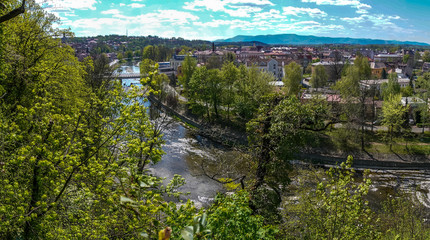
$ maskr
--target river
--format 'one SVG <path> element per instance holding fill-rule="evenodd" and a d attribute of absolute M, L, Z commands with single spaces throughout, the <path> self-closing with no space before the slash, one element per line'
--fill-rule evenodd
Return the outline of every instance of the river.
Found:
<path fill-rule="evenodd" d="M 181 123 L 174 121 L 169 116 L 164 116 L 172 121 L 163 129 L 163 138 L 165 142 L 162 148 L 165 153 L 162 157 L 161 161 L 156 164 L 149 167 L 150 172 L 156 176 L 165 178 L 164 183 L 168 183 L 176 173 L 185 178 L 186 184 L 177 190 L 189 194 L 181 196 L 181 200 L 185 201 L 189 199 L 193 201 L 197 207 L 206 206 L 211 202 L 216 193 L 224 191 L 222 184 L 202 175 L 202 171 L 195 163 L 216 158 L 220 154 L 224 154 L 226 150 L 223 147 L 217 146 L 207 139 L 199 136 L 195 136 L 185 127 Z M 129 64 L 121 67 L 122 72 L 139 72 L 139 67 L 135 64 Z M 139 79 L 123 79 L 123 86 L 128 88 L 131 84 L 140 86 Z M 228 156 L 234 156 L 234 153 Z M 146 103 L 148 107 L 150 103 Z"/>
<path fill-rule="evenodd" d="M 180 198 L 185 201 L 189 199 L 195 202 L 196 206 L 205 206 L 212 201 L 217 192 L 224 191 L 222 184 L 202 175 L 202 171 L 197 163 L 204 161 L 214 161 L 218 158 L 222 158 L 227 162 L 231 162 L 238 161 L 237 152 L 226 149 L 213 143 L 209 140 L 203 137 L 193 135 L 191 131 L 186 128 L 180 123 L 171 120 L 172 123 L 166 126 L 163 131 L 165 143 L 162 148 L 165 153 L 160 162 L 149 167 L 150 172 L 156 176 L 164 178 L 166 184 L 176 173 L 185 178 L 186 184 L 178 190 L 191 193 Z M 400 191 L 416 194 L 417 199 L 426 207 L 430 208 L 430 170 L 423 170 L 419 171 L 409 170 L 371 170 L 370 175 L 372 183 L 368 198 L 375 203 L 382 201 L 388 196 Z M 123 72 L 139 72 L 139 66 L 131 64 L 120 67 Z M 130 84 L 139 85 L 139 79 L 123 79 L 123 85 L 127 88 Z M 358 169 L 359 172 L 364 169 Z"/>

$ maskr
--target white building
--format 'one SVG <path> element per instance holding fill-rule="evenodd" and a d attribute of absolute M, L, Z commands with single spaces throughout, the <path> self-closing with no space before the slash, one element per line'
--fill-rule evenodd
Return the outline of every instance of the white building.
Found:
<path fill-rule="evenodd" d="M 284 67 L 285 63 L 283 62 L 278 62 L 277 60 L 273 59 L 258 59 L 254 61 L 249 61 L 245 62 L 245 66 L 250 67 L 255 66 L 262 71 L 269 72 L 273 74 L 275 78 L 279 81 L 281 81 L 284 76 Z"/>

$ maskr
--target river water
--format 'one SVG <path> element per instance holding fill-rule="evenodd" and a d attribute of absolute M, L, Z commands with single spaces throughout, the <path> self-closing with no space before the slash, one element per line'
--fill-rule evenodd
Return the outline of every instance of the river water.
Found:
<path fill-rule="evenodd" d="M 164 178 L 166 183 L 173 178 L 176 173 L 185 178 L 186 184 L 178 190 L 182 192 L 189 192 L 189 195 L 182 196 L 181 200 L 191 199 L 198 207 L 205 206 L 212 201 L 217 192 L 226 191 L 221 184 L 203 175 L 200 167 L 197 163 L 204 161 L 214 161 L 222 157 L 227 162 L 232 162 L 237 161 L 237 152 L 226 149 L 213 143 L 209 140 L 195 135 L 181 124 L 172 120 L 163 130 L 163 139 L 166 141 L 162 148 L 165 153 L 160 162 L 149 167 L 150 172 L 156 176 Z M 370 177 L 372 181 L 372 185 L 368 195 L 369 200 L 375 203 L 385 200 L 389 196 L 401 191 L 410 193 L 416 195 L 416 199 L 430 209 L 430 170 L 413 171 L 409 170 L 371 170 Z M 123 72 L 139 72 L 139 66 L 130 64 L 121 67 Z M 139 85 L 139 79 L 126 79 L 122 81 L 125 88 L 132 84 Z M 358 169 L 359 172 L 364 169 Z"/>
<path fill-rule="evenodd" d="M 186 184 L 178 189 L 179 191 L 190 194 L 182 195 L 181 200 L 185 201 L 188 199 L 192 200 L 197 207 L 205 206 L 212 201 L 217 192 L 223 192 L 223 185 L 203 175 L 201 169 L 195 164 L 204 161 L 210 161 L 216 158 L 219 154 L 223 154 L 228 151 L 219 146 L 217 146 L 207 139 L 202 137 L 193 135 L 190 130 L 184 127 L 181 123 L 174 121 L 169 116 L 162 116 L 171 122 L 163 128 L 163 139 L 165 143 L 162 148 L 165 153 L 157 164 L 149 166 L 148 170 L 156 176 L 165 178 L 164 183 L 166 184 L 177 174 L 182 176 L 185 180 Z M 121 67 L 121 72 L 139 72 L 139 67 L 135 64 L 128 64 Z M 124 79 L 122 83 L 124 87 L 129 87 L 131 84 L 140 86 L 139 79 Z M 144 103 L 149 107 L 150 103 Z"/>

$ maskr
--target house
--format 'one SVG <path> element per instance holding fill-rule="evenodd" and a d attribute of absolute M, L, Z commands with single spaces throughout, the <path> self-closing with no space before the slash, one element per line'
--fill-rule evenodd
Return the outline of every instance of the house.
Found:
<path fill-rule="evenodd" d="M 379 54 L 374 57 L 375 62 L 384 62 L 399 63 L 403 61 L 403 56 L 399 54 Z"/>
<path fill-rule="evenodd" d="M 264 52 L 254 51 L 242 51 L 238 53 L 237 54 L 237 58 L 240 60 L 244 62 L 253 59 L 259 59 L 264 57 Z"/>
<path fill-rule="evenodd" d="M 176 72 L 178 69 L 178 67 L 182 65 L 182 62 L 186 59 L 184 58 L 188 55 L 177 55 L 175 54 L 170 60 L 170 65 Z M 191 55 L 191 57 L 196 58 L 198 58 L 194 55 Z"/>
<path fill-rule="evenodd" d="M 159 73 L 164 74 L 166 74 L 168 76 L 173 76 L 175 73 L 175 71 L 173 67 L 171 67 L 170 62 L 158 62 L 159 67 L 158 69 Z"/>
<path fill-rule="evenodd" d="M 403 106 L 409 105 L 411 108 L 415 108 L 419 106 L 419 105 L 426 104 L 421 98 L 413 97 L 402 97 L 401 102 Z"/>
<path fill-rule="evenodd" d="M 194 54 L 197 58 L 198 63 L 205 64 L 207 64 L 211 58 L 215 58 L 221 63 L 223 62 L 224 52 L 220 51 L 216 51 L 216 48 L 214 43 L 212 43 L 212 50 L 198 51 L 197 50 Z"/>
<path fill-rule="evenodd" d="M 379 79 L 377 80 L 362 80 L 360 81 L 360 85 L 362 89 L 370 89 L 371 87 L 375 87 L 376 89 L 380 91 L 381 89 L 381 85 L 384 83 L 388 83 L 388 79 Z M 399 77 L 398 82 L 401 88 L 404 88 L 410 85 L 410 79 L 406 78 L 400 78 Z"/>
<path fill-rule="evenodd" d="M 387 74 L 387 71 L 385 63 L 381 62 L 371 62 L 370 65 L 372 73 L 373 76 L 377 76 L 380 80 L 382 77 L 384 69 Z"/>
<path fill-rule="evenodd" d="M 321 62 L 313 63 L 312 66 L 312 74 L 314 74 L 316 66 L 321 65 L 325 67 L 326 73 L 328 77 L 328 81 L 334 82 L 340 79 L 342 70 L 344 66 L 344 62 L 342 61 L 338 61 L 340 62 Z"/>
<path fill-rule="evenodd" d="M 250 60 L 245 62 L 245 66 L 250 67 L 255 66 L 262 71 L 268 72 L 272 73 L 276 80 L 281 81 L 284 76 L 284 67 L 285 63 L 284 62 L 280 62 L 274 59 L 257 59 L 255 60 Z"/>
<path fill-rule="evenodd" d="M 424 62 L 422 67 L 422 71 L 425 72 L 430 72 L 430 62 Z"/>

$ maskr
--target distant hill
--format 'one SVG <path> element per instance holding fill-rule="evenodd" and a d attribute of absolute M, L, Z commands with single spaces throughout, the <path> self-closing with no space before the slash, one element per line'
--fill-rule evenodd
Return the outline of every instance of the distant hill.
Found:
<path fill-rule="evenodd" d="M 429 46 L 429 44 L 425 43 L 405 41 L 388 40 L 368 39 L 342 38 L 323 37 L 313 36 L 304 36 L 293 34 L 278 34 L 276 35 L 263 35 L 253 36 L 239 35 L 235 37 L 227 39 L 221 40 L 217 40 L 216 42 L 224 43 L 231 42 L 260 42 L 272 45 L 312 45 L 329 44 L 333 44 L 370 45 L 374 44 L 375 45 L 410 45 Z"/>
<path fill-rule="evenodd" d="M 257 41 L 253 41 L 247 42 L 249 41 L 231 42 L 225 42 L 217 41 L 215 42 L 217 46 L 226 46 L 230 45 L 241 46 L 254 46 L 252 45 L 259 46 L 263 46 L 268 45 L 268 44 L 261 42 Z"/>

